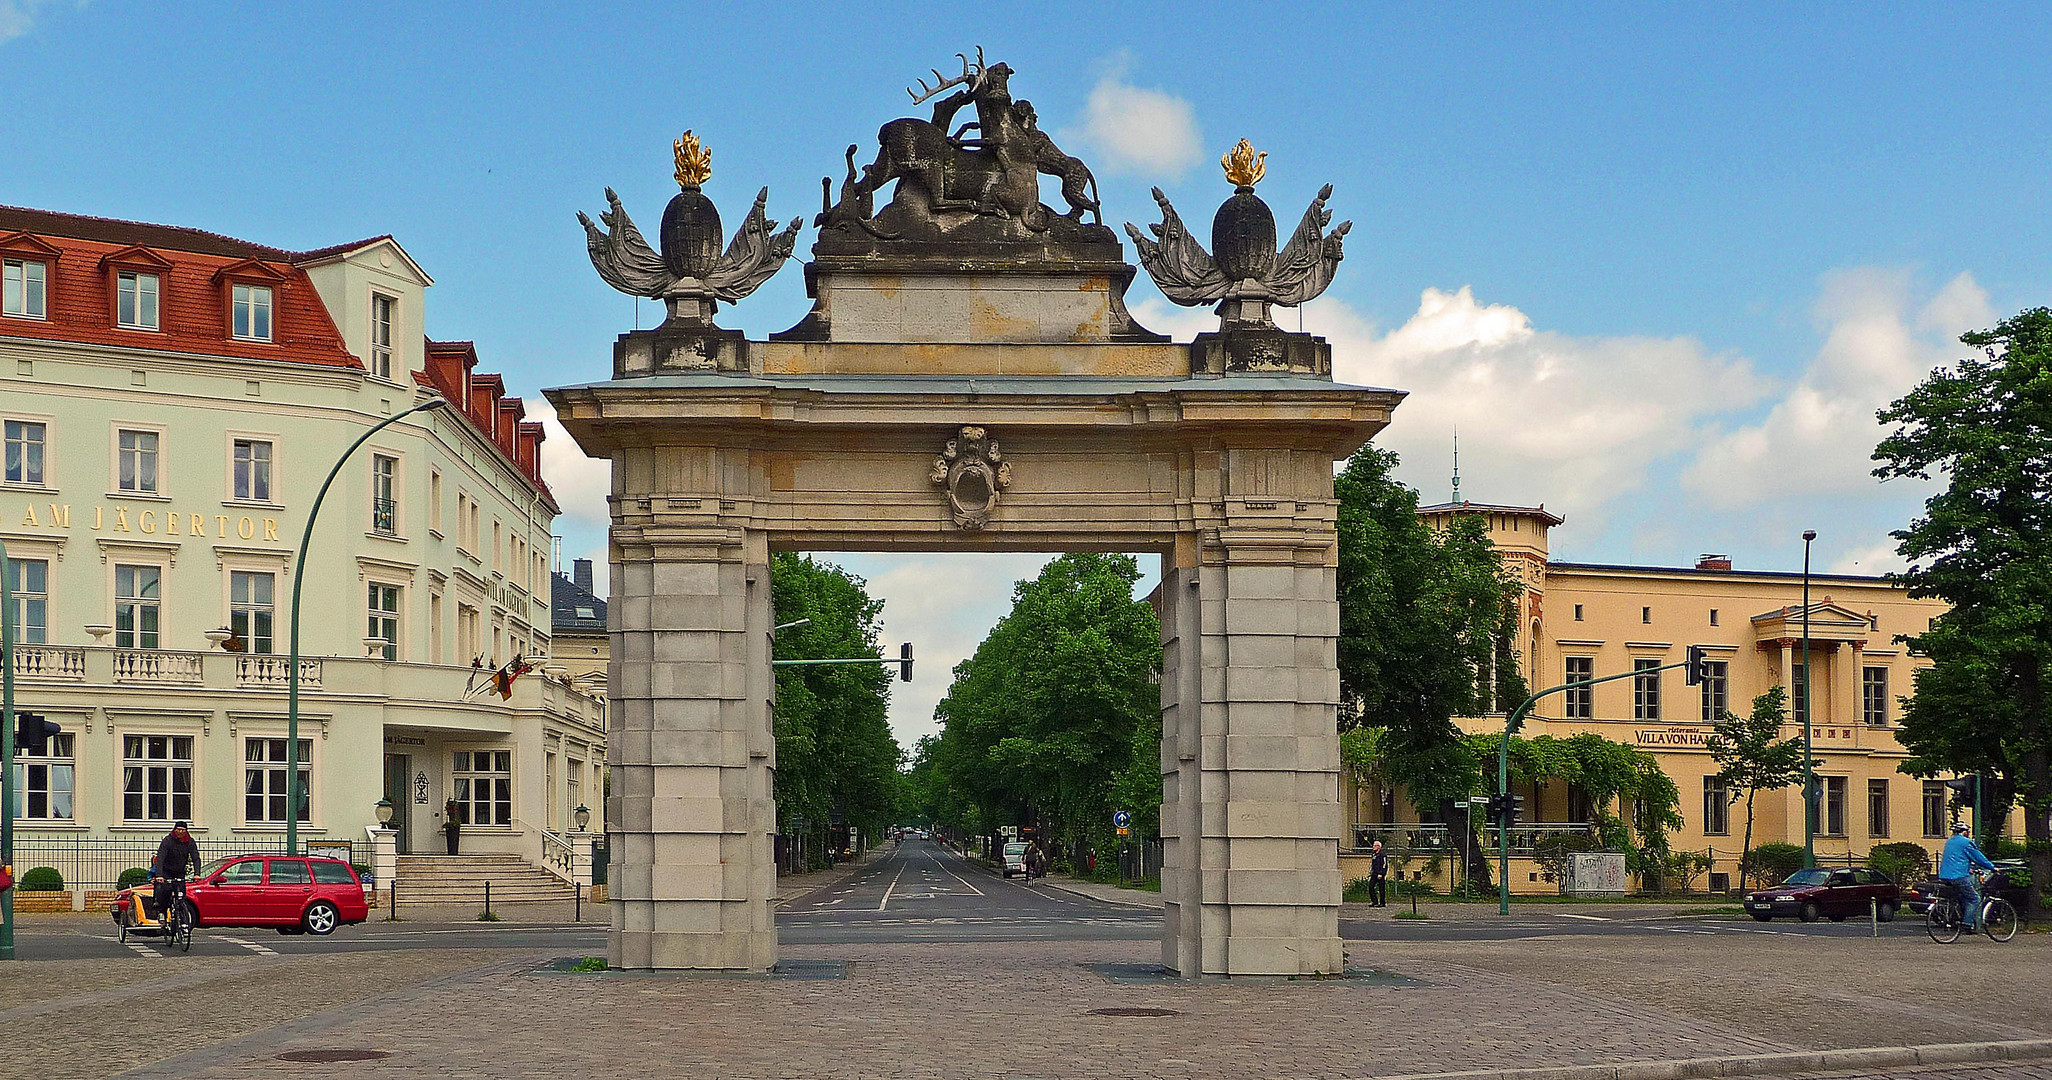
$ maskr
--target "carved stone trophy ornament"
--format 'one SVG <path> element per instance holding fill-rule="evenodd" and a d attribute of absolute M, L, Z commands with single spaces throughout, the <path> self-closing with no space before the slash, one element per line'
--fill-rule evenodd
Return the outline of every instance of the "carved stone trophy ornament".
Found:
<path fill-rule="evenodd" d="M 1214 215 L 1211 253 L 1193 237 L 1159 187 L 1152 190 L 1164 221 L 1149 226 L 1152 238 L 1130 223 L 1125 224 L 1142 264 L 1165 297 L 1183 307 L 1214 303 L 1221 318 L 1221 334 L 1199 336 L 1199 353 L 1210 347 L 1228 371 L 1304 370 L 1308 357 L 1302 335 L 1284 335 L 1272 321 L 1271 305 L 1298 306 L 1320 295 L 1329 285 L 1343 256 L 1342 241 L 1353 223 L 1344 221 L 1328 235 L 1323 231 L 1333 216 L 1325 205 L 1333 190 L 1329 183 L 1321 188 L 1286 244 L 1277 252 L 1275 216 L 1254 189 L 1265 176 L 1265 153 L 1258 153 L 1244 138 L 1220 160 L 1226 176 L 1236 189 Z"/>
<path fill-rule="evenodd" d="M 987 525 L 1003 490 L 1011 485 L 1011 464 L 1004 461 L 997 442 L 981 426 L 963 426 L 955 437 L 947 440 L 943 453 L 936 458 L 930 476 L 932 482 L 945 487 L 948 504 L 957 527 L 970 530 L 982 529 Z"/>
<path fill-rule="evenodd" d="M 623 348 L 651 368 L 711 368 L 728 366 L 717 362 L 722 352 L 734 351 L 741 335 L 715 327 L 712 320 L 720 301 L 733 303 L 749 295 L 780 268 L 793 251 L 802 218 L 795 218 L 780 232 L 765 214 L 767 187 L 761 188 L 747 217 L 722 253 L 720 216 L 715 206 L 700 190 L 711 174 L 711 153 L 689 130 L 674 143 L 675 178 L 681 189 L 664 210 L 659 236 L 660 254 L 647 243 L 610 187 L 604 190 L 610 209 L 600 214 L 603 230 L 581 211 L 577 215 L 586 232 L 589 257 L 602 280 L 621 292 L 664 301 L 668 318 L 656 332 L 660 338 L 631 343 L 629 334 L 616 349 L 617 375 L 651 373 L 622 354 Z"/>

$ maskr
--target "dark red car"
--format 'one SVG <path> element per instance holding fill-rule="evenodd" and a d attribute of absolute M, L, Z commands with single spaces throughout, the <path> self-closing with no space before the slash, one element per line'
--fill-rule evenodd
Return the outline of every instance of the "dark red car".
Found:
<path fill-rule="evenodd" d="M 361 923 L 368 919 L 368 907 L 360 881 L 350 864 L 333 858 L 271 855 L 242 855 L 220 859 L 188 879 L 187 892 L 201 927 L 274 927 L 282 934 L 303 933 L 326 935 L 342 925 Z M 133 907 L 132 892 L 150 893 L 149 884 L 123 891 L 114 908 L 116 920 Z"/>
<path fill-rule="evenodd" d="M 1744 910 L 1756 920 L 1767 921 L 1777 915 L 1792 915 L 1805 922 L 1813 922 L 1821 916 L 1840 922 L 1850 916 L 1867 917 L 1871 907 L 1881 921 L 1890 921 L 1901 905 L 1901 890 L 1889 877 L 1877 871 L 1863 868 L 1838 869 L 1813 868 L 1796 871 L 1778 885 L 1747 893 Z"/>

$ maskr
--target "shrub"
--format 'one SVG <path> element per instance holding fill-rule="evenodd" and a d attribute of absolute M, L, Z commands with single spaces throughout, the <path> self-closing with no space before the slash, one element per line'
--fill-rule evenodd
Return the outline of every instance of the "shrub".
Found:
<path fill-rule="evenodd" d="M 30 869 L 19 878 L 16 887 L 23 892 L 58 892 L 65 890 L 65 884 L 60 872 L 53 867 L 39 866 Z"/>
<path fill-rule="evenodd" d="M 122 871 L 117 880 L 117 888 L 124 889 L 148 883 L 150 879 L 147 869 L 139 867 L 132 867 Z"/>
<path fill-rule="evenodd" d="M 1867 859 L 1867 867 L 1885 874 L 1898 884 L 1911 885 L 1929 876 L 1931 869 L 1930 854 L 1923 846 L 1908 842 L 1893 842 L 1874 846 Z"/>
<path fill-rule="evenodd" d="M 1410 880 L 1398 879 L 1391 882 L 1391 893 L 1400 898 L 1432 896 L 1436 894 L 1436 888 L 1433 883 L 1420 880 Z"/>
<path fill-rule="evenodd" d="M 1346 882 L 1343 891 L 1343 901 L 1351 903 L 1364 903 L 1370 900 L 1370 881 L 1366 878 L 1357 878 Z"/>
<path fill-rule="evenodd" d="M 1804 866 L 1805 854 L 1803 847 L 1787 843 L 1767 843 L 1756 846 L 1744 859 L 1743 868 L 1755 884 L 1769 884 L 1778 883 Z"/>
<path fill-rule="evenodd" d="M 1648 851 L 1646 855 L 1647 870 L 1650 874 L 1642 872 L 1641 881 L 1665 893 L 1694 892 L 1696 880 L 1710 868 L 1711 860 L 1709 853 L 1682 850 L 1660 852 Z"/>

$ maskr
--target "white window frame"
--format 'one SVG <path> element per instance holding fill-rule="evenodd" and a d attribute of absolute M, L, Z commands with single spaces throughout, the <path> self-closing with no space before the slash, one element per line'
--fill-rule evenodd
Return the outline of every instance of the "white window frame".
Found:
<path fill-rule="evenodd" d="M 278 625 L 277 612 L 278 573 L 271 569 L 232 566 L 224 568 L 224 583 L 227 590 L 227 624 L 244 642 L 245 651 L 252 654 L 269 654 L 275 651 Z M 261 578 L 269 582 L 269 599 L 263 602 L 255 598 L 258 589 L 252 588 L 250 598 L 238 598 L 235 589 L 238 578 L 248 578 L 254 586 L 256 579 Z M 267 632 L 260 638 L 256 631 L 258 614 L 267 614 Z"/>
<path fill-rule="evenodd" d="M 0 417 L 0 485 L 49 491 L 50 441 L 53 424 L 48 417 L 15 414 Z M 9 464 L 13 461 L 13 452 L 17 443 L 21 446 L 20 479 L 10 474 Z M 35 474 L 31 480 L 29 469 L 29 450 L 32 445 L 35 451 Z M 40 428 L 40 436 L 33 444 L 28 440 L 29 427 Z M 19 426 L 20 437 L 16 438 L 13 428 Z"/>
<path fill-rule="evenodd" d="M 111 568 L 113 580 L 108 595 L 113 598 L 112 624 L 116 627 L 114 640 L 117 648 L 153 650 L 160 648 L 164 633 L 165 566 L 159 563 L 137 561 L 114 563 Z M 123 596 L 120 586 L 121 573 L 123 569 L 152 571 L 155 575 L 156 594 L 153 598 L 139 595 Z M 141 618 L 143 611 L 154 611 L 154 629 L 147 632 L 154 638 L 145 644 L 142 637 Z M 125 633 L 120 626 L 124 607 L 134 607 L 134 624 Z"/>
<path fill-rule="evenodd" d="M 162 278 L 158 272 L 138 270 L 116 270 L 116 326 L 122 329 L 156 331 L 161 330 Z M 122 319 L 122 307 L 124 303 L 130 305 L 134 318 L 127 320 Z"/>
<path fill-rule="evenodd" d="M 389 539 L 403 538 L 400 508 L 404 482 L 403 459 L 397 452 L 379 450 L 370 455 L 370 489 L 371 519 L 369 531 L 372 535 Z M 388 504 L 381 523 L 379 505 L 381 501 Z"/>
<path fill-rule="evenodd" d="M 1889 723 L 1889 669 L 1882 665 L 1863 665 L 1861 669 L 1861 690 L 1862 722 L 1869 726 L 1886 727 Z M 1878 673 L 1879 679 L 1870 678 Z"/>
<path fill-rule="evenodd" d="M 1590 686 L 1570 688 L 1564 692 L 1563 710 L 1565 719 L 1593 719 L 1594 688 Z M 1581 682 L 1594 677 L 1594 656 L 1574 655 L 1563 658 L 1564 682 Z M 1585 671 L 1576 671 L 1577 662 L 1587 665 Z"/>
<path fill-rule="evenodd" d="M 196 751 L 198 736 L 192 733 L 123 731 L 120 735 L 121 747 L 122 782 L 119 791 L 121 821 L 125 823 L 166 823 L 176 820 L 192 820 L 193 808 L 198 804 Z M 164 816 L 152 816 L 150 801 L 158 795 L 148 773 L 161 769 L 164 774 L 162 790 Z M 131 793 L 130 769 L 143 769 L 141 792 Z M 129 800 L 132 795 L 141 799 L 142 814 L 131 816 Z M 156 756 L 154 740 L 164 740 L 165 756 Z M 185 791 L 177 791 L 177 774 L 182 771 L 185 776 Z M 181 758 L 176 755 L 182 741 L 186 754 Z M 137 746 L 145 752 L 139 756 L 130 753 Z"/>
<path fill-rule="evenodd" d="M 237 504 L 250 504 L 272 507 L 280 505 L 274 497 L 278 490 L 278 441 L 274 436 L 258 433 L 231 432 L 228 436 L 228 472 L 229 488 L 227 502 Z M 244 443 L 253 447 L 250 488 L 246 491 L 237 488 L 239 467 L 243 461 L 239 450 Z M 260 492 L 255 480 L 256 476 L 254 449 L 257 445 L 264 447 L 262 464 L 263 484 Z"/>
<path fill-rule="evenodd" d="M 110 494 L 117 497 L 163 498 L 168 485 L 166 443 L 166 430 L 161 426 L 116 422 L 112 435 L 112 469 Z M 124 434 L 145 435 L 152 437 L 154 444 L 150 450 L 125 450 L 121 445 Z M 136 486 L 124 486 L 122 469 L 125 456 L 132 453 L 137 455 Z M 149 487 L 141 487 L 142 473 L 140 465 L 147 452 L 151 475 Z"/>
<path fill-rule="evenodd" d="M 74 732 L 62 732 L 52 737 L 43 755 L 30 755 L 17 748 L 15 765 L 16 817 L 19 821 L 43 822 L 70 822 L 76 820 L 76 736 Z M 40 795 L 44 812 L 36 813 L 35 800 Z M 60 790 L 63 813 L 56 812 L 60 804 Z M 61 770 L 62 786 L 57 780 Z"/>
<path fill-rule="evenodd" d="M 443 475 L 441 469 L 430 466 L 428 508 L 428 531 L 438 539 L 443 537 Z"/>
<path fill-rule="evenodd" d="M 369 372 L 372 376 L 389 381 L 393 378 L 394 332 L 397 320 L 398 298 L 384 293 L 372 291 L 369 306 L 369 342 L 367 353 Z"/>
<path fill-rule="evenodd" d="M 406 599 L 406 586 L 402 583 L 375 578 L 366 579 L 365 598 L 365 638 L 380 637 L 388 643 L 383 651 L 383 658 L 394 663 L 404 657 L 404 615 Z M 373 591 L 390 590 L 395 605 L 390 609 L 373 607 Z"/>
<path fill-rule="evenodd" d="M 290 767 L 283 757 L 288 746 L 286 738 L 281 733 L 276 735 L 254 734 L 245 736 L 242 741 L 242 805 L 240 811 L 242 824 L 255 827 L 285 826 Z M 302 812 L 297 819 L 301 825 L 310 824 L 313 799 L 314 739 L 302 737 L 299 741 L 304 750 L 300 758 Z M 249 815 L 252 798 L 259 800 L 263 813 L 259 816 Z M 259 782 L 260 790 L 251 791 L 252 780 Z M 251 758 L 253 751 L 260 756 Z"/>
<path fill-rule="evenodd" d="M 274 294 L 272 286 L 248 283 L 231 283 L 231 336 L 237 340 L 268 343 L 273 341 L 275 332 Z"/>
<path fill-rule="evenodd" d="M 1704 810 L 1703 833 L 1707 836 L 1728 836 L 1730 829 L 1730 815 L 1731 803 L 1728 786 L 1719 781 L 1715 774 L 1703 777 L 1703 802 Z"/>
<path fill-rule="evenodd" d="M 452 748 L 450 760 L 450 796 L 459 806 L 459 820 L 462 825 L 476 827 L 503 827 L 513 825 L 515 802 L 513 787 L 513 752 L 510 748 L 492 747 Z M 475 820 L 475 810 L 481 801 L 496 810 L 491 816 L 502 820 L 480 822 Z M 477 796 L 477 785 L 480 781 L 498 786 L 482 801 Z M 477 755 L 493 755 L 485 769 L 474 768 Z M 498 756 L 503 756 L 506 762 L 504 770 L 498 767 Z"/>
<path fill-rule="evenodd" d="M 43 558 L 11 556 L 4 561 L 12 567 L 12 579 L 8 582 L 15 607 L 15 625 L 16 643 L 26 645 L 47 644 L 49 613 L 51 609 L 50 596 L 51 560 Z M 31 563 L 41 568 L 42 588 L 28 589 L 28 568 Z M 37 618 L 31 621 L 31 604 L 36 605 L 35 612 Z"/>
<path fill-rule="evenodd" d="M 1661 664 L 1660 658 L 1632 657 L 1633 717 L 1635 721 L 1656 721 L 1662 718 L 1660 685 L 1662 673 L 1656 670 Z"/>
<path fill-rule="evenodd" d="M 0 314 L 10 318 L 48 320 L 48 264 L 45 260 L 22 257 L 0 257 Z M 28 271 L 34 267 L 33 275 Z"/>
<path fill-rule="evenodd" d="M 1709 659 L 1706 663 L 1706 676 L 1700 684 L 1701 710 L 1701 720 L 1705 723 L 1716 723 L 1721 721 L 1729 706 L 1729 661 Z"/>

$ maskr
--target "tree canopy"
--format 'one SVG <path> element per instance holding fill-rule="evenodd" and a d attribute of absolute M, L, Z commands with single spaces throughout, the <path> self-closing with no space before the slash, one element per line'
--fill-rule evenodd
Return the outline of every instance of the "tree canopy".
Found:
<path fill-rule="evenodd" d="M 2021 796 L 2032 866 L 2031 908 L 2044 911 L 2045 884 L 2052 879 L 2052 740 L 2052 526 L 2052 310 L 2036 308 L 1960 339 L 1978 352 L 1933 372 L 1912 391 L 1877 414 L 1895 429 L 1876 448 L 1877 477 L 1943 479 L 1943 487 L 1926 501 L 1923 515 L 1893 534 L 1911 569 L 1897 576 L 1912 597 L 1937 597 L 1951 605 L 1924 633 L 1899 638 L 1933 662 L 1915 678 L 1915 695 L 1905 706 L 1900 737 L 1913 756 L 1903 771 L 1926 777 L 1944 770 L 1993 773 L 1997 793 Z"/>

